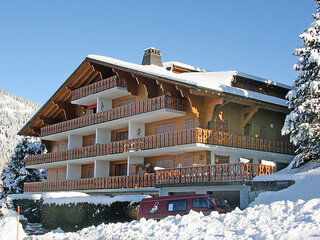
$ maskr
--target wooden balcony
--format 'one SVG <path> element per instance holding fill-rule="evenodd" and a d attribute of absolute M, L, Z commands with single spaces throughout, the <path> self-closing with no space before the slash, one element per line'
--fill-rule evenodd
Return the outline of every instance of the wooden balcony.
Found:
<path fill-rule="evenodd" d="M 72 91 L 71 94 L 71 101 L 73 101 L 96 93 L 116 87 L 126 87 L 126 84 L 124 80 L 123 79 L 119 79 L 117 76 L 113 76 L 102 80 L 88 85 L 77 89 Z"/>
<path fill-rule="evenodd" d="M 103 155 L 115 154 L 161 148 L 184 145 L 186 144 L 199 143 L 225 146 L 271 152 L 287 154 L 294 154 L 294 150 L 290 143 L 277 141 L 276 140 L 255 138 L 230 133 L 214 132 L 213 130 L 201 129 L 191 129 L 157 135 L 148 136 L 141 138 L 113 142 L 105 144 L 101 144 L 68 150 L 59 152 L 55 152 L 27 157 L 26 162 L 26 166 L 31 165 L 49 163 L 63 161 L 73 159 L 77 159 L 100 156 Z"/>
<path fill-rule="evenodd" d="M 36 192 L 59 191 L 86 190 L 101 189 L 110 189 L 133 188 L 141 188 L 154 187 L 155 181 L 155 176 L 154 172 L 149 174 L 140 175 L 132 176 L 118 176 L 102 178 L 89 178 L 74 180 L 63 180 L 51 182 L 42 182 L 28 183 L 24 183 L 24 192 Z"/>
<path fill-rule="evenodd" d="M 177 186 L 180 184 L 193 183 L 191 184 L 212 183 L 225 182 L 246 181 L 250 181 L 256 176 L 273 174 L 273 167 L 265 165 L 248 163 L 248 164 L 239 163 L 235 164 L 227 164 L 211 165 L 179 168 L 160 170 L 156 171 L 156 173 L 150 173 L 142 175 L 130 176 L 120 176 L 101 178 L 90 178 L 74 180 L 65 180 L 50 182 L 24 183 L 24 192 L 36 192 L 59 191 L 86 190 L 111 189 L 138 188 L 156 187 L 162 184 Z"/>
<path fill-rule="evenodd" d="M 162 109 L 169 109 L 181 111 L 186 111 L 187 105 L 186 99 L 185 100 L 163 95 L 158 97 L 145 100 L 115 108 L 102 112 L 73 119 L 41 128 L 41 137 L 59 133 L 76 129 L 102 123 L 119 119 L 140 114 Z"/>
<path fill-rule="evenodd" d="M 274 170 L 274 167 L 266 165 L 247 163 L 249 164 L 238 163 L 234 164 L 223 164 L 189 167 L 179 168 L 160 170 L 156 171 L 156 184 L 169 184 L 192 183 L 199 183 L 222 182 L 247 181 L 251 180 L 256 176 L 273 174 Z"/>

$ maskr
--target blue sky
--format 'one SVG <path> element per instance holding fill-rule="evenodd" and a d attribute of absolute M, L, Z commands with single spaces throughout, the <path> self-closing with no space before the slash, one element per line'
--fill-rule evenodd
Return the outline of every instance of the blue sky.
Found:
<path fill-rule="evenodd" d="M 292 65 L 297 62 L 297 57 L 292 56 L 292 51 L 303 43 L 298 37 L 312 22 L 312 15 L 315 11 L 315 3 L 311 0 L 264 0 L 198 1 L 166 1 L 121 1 L 94 0 L 88 1 L 61 1 L 12 1 L 0 0 L 0 88 L 42 104 L 49 98 L 85 58 L 89 54 L 98 54 L 140 64 L 142 60 L 143 50 L 148 47 L 153 46 L 161 50 L 163 61 L 178 61 L 214 71 L 236 70 L 291 85 L 297 73 L 292 70 Z"/>

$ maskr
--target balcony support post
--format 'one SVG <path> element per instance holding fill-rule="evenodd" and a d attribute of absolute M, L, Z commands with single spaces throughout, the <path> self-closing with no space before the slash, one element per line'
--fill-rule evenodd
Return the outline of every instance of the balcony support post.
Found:
<path fill-rule="evenodd" d="M 108 161 L 99 160 L 95 160 L 94 169 L 94 178 L 98 178 L 109 177 L 110 169 L 110 162 Z"/>
<path fill-rule="evenodd" d="M 99 97 L 97 97 L 97 111 L 98 113 L 101 112 L 112 109 L 112 99 L 105 98 Z"/>
<path fill-rule="evenodd" d="M 240 209 L 246 209 L 244 208 L 248 207 L 249 203 L 249 196 L 250 186 L 248 186 L 244 184 L 243 184 L 242 188 L 240 190 Z"/>
<path fill-rule="evenodd" d="M 138 122 L 134 122 L 130 121 L 129 124 L 128 133 L 128 137 L 129 139 L 133 139 L 138 138 L 145 137 L 145 124 L 143 123 Z"/>
<path fill-rule="evenodd" d="M 72 135 L 68 134 L 68 150 L 76 148 L 78 148 L 82 147 L 83 143 L 83 137 L 78 135 Z"/>
<path fill-rule="evenodd" d="M 66 180 L 70 180 L 81 179 L 81 165 L 79 164 L 72 164 L 68 163 L 67 165 Z"/>
<path fill-rule="evenodd" d="M 110 143 L 111 141 L 111 130 L 107 129 L 103 129 L 97 128 L 96 131 L 96 144 L 103 144 Z"/>

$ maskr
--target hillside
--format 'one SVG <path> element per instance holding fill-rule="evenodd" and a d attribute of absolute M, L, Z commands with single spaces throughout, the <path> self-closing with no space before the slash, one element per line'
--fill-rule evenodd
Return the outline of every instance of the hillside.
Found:
<path fill-rule="evenodd" d="M 2 172 L 3 167 L 9 160 L 17 143 L 18 143 L 22 136 L 18 136 L 17 133 L 19 130 L 31 117 L 40 107 L 40 105 L 35 103 L 30 100 L 17 96 L 15 96 L 8 92 L 0 89 L 0 147 L 1 145 L 0 154 L 0 172 Z"/>

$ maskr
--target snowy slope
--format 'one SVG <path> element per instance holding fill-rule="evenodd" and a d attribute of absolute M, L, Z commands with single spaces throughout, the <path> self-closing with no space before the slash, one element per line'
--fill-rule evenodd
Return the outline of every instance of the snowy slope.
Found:
<path fill-rule="evenodd" d="M 320 239 L 320 190 L 319 186 L 320 172 L 319 164 L 309 163 L 297 170 L 287 169 L 275 177 L 271 175 L 270 180 L 275 178 L 282 179 L 295 179 L 296 183 L 287 189 L 277 192 L 262 193 L 247 209 L 242 211 L 237 209 L 230 213 L 220 215 L 214 211 L 210 216 L 204 216 L 200 213 L 192 212 L 188 215 L 184 216 L 174 216 L 168 217 L 158 222 L 153 220 L 149 220 L 133 221 L 129 223 L 107 224 L 109 225 L 102 224 L 96 227 L 89 227 L 75 233 L 65 233 L 51 232 L 41 236 L 30 236 L 24 239 L 42 240 L 47 239 L 85 239 L 89 240 L 100 239 L 196 239 L 266 239 L 270 240 L 277 239 Z"/>
<path fill-rule="evenodd" d="M 21 97 L 15 96 L 6 91 L 0 89 L 0 147 L 0 173 L 3 167 L 9 160 L 17 143 L 22 138 L 16 134 L 20 129 L 31 117 L 41 106 L 27 99 Z"/>

